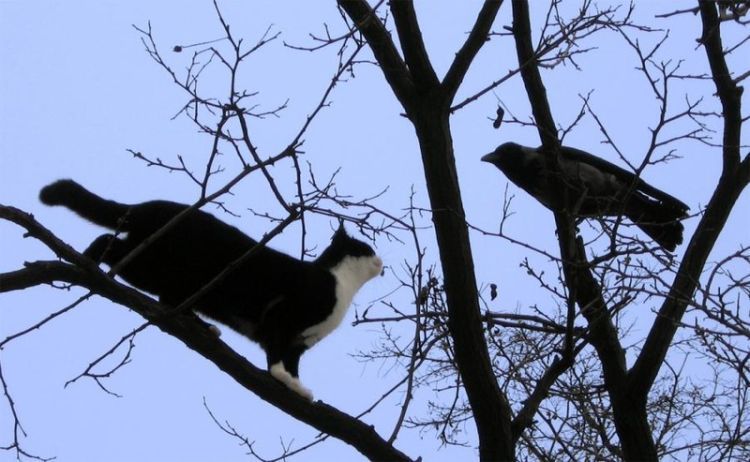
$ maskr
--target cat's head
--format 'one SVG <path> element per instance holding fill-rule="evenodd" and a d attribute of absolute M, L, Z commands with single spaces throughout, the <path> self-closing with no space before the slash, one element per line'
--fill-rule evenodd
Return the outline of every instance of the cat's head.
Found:
<path fill-rule="evenodd" d="M 371 246 L 366 243 L 348 235 L 342 222 L 339 227 L 332 237 L 331 243 L 316 260 L 316 262 L 328 268 L 332 268 L 338 266 L 345 261 L 352 271 L 356 271 L 359 277 L 364 279 L 363 283 L 379 274 L 382 270 L 383 261 L 377 256 Z"/>

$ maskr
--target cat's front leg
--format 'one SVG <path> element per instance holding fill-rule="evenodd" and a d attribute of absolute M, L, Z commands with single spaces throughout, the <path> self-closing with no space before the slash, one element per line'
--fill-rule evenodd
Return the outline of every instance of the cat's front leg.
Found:
<path fill-rule="evenodd" d="M 269 370 L 272 376 L 303 397 L 311 401 L 313 400 L 313 394 L 309 389 L 302 385 L 298 377 L 298 365 L 300 356 L 307 349 L 302 345 L 286 345 L 282 346 L 277 343 L 274 347 L 268 348 L 267 355 Z"/>
<path fill-rule="evenodd" d="M 286 369 L 282 361 L 278 361 L 270 366 L 269 371 L 271 375 L 293 391 L 310 401 L 313 401 L 313 394 L 309 389 L 302 385 L 298 378 L 291 375 Z"/>

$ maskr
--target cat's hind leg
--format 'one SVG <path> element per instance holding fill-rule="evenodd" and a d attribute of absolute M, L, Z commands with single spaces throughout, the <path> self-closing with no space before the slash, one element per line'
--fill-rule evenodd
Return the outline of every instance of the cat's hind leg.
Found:
<path fill-rule="evenodd" d="M 218 338 L 220 337 L 222 333 L 218 326 L 217 326 L 213 324 L 207 323 L 208 325 L 208 330 L 214 335 Z"/>
<path fill-rule="evenodd" d="M 219 327 L 207 321 L 200 316 L 196 315 L 197 320 L 212 334 L 219 339 L 222 333 Z M 166 295 L 161 295 L 159 298 L 159 302 L 163 304 L 167 305 L 171 308 L 175 308 L 180 305 L 182 300 L 173 298 Z"/>
<path fill-rule="evenodd" d="M 103 262 L 109 264 L 119 261 L 128 251 L 127 247 L 124 242 L 112 234 L 105 234 L 100 236 L 91 243 L 83 253 L 86 256 L 98 263 Z"/>

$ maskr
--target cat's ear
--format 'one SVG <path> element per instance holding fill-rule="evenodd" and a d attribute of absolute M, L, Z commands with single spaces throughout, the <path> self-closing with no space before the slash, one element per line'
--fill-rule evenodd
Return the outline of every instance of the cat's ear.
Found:
<path fill-rule="evenodd" d="M 348 236 L 344 225 L 344 220 L 341 218 L 338 219 L 339 222 L 339 226 L 335 234 L 335 236 Z"/>
<path fill-rule="evenodd" d="M 344 222 L 342 218 L 338 218 L 339 225 L 335 232 L 333 234 L 331 238 L 331 242 L 333 243 L 339 241 L 347 236 L 344 226 Z"/>

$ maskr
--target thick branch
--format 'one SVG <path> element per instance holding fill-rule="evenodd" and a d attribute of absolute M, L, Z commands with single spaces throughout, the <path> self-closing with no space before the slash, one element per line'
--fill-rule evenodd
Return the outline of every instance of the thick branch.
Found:
<path fill-rule="evenodd" d="M 165 332 L 179 339 L 188 347 L 212 362 L 239 383 L 266 401 L 299 420 L 306 423 L 351 445 L 368 458 L 374 460 L 410 460 L 407 456 L 396 449 L 380 437 L 371 426 L 322 402 L 311 403 L 282 385 L 264 371 L 256 367 L 221 341 L 190 311 L 167 315 L 169 309 L 137 291 L 117 282 L 104 273 L 91 261 L 60 241 L 30 215 L 14 208 L 0 205 L 0 217 L 16 223 L 27 229 L 31 235 L 40 239 L 56 253 L 73 262 L 75 266 L 60 262 L 39 262 L 30 264 L 26 269 L 0 275 L 0 292 L 23 289 L 41 283 L 57 280 L 82 286 L 116 303 L 129 307 Z"/>
<path fill-rule="evenodd" d="M 375 12 L 365 0 L 337 0 L 339 4 L 353 21 L 366 39 L 389 84 L 402 105 L 408 106 L 414 93 L 414 84 L 409 70 L 399 54 L 392 40 L 388 31 L 378 18 Z"/>
<path fill-rule="evenodd" d="M 720 33 L 720 23 L 714 2 L 699 1 L 703 30 L 702 42 L 712 71 L 712 75 L 723 110 L 724 129 L 723 136 L 723 170 L 716 189 L 692 238 L 671 289 L 646 340 L 643 348 L 630 374 L 629 383 L 633 395 L 645 397 L 652 387 L 689 303 L 694 293 L 708 257 L 738 197 L 748 183 L 747 167 L 748 159 L 740 164 L 741 100 L 742 89 L 731 79 L 724 56 Z"/>
<path fill-rule="evenodd" d="M 737 168 L 740 161 L 740 155 L 739 151 L 742 120 L 741 111 L 741 97 L 744 89 L 738 86 L 732 77 L 725 58 L 721 36 L 720 23 L 714 2 L 699 1 L 700 10 L 703 27 L 701 41 L 704 47 L 709 65 L 711 69 L 712 77 L 717 89 L 717 94 L 721 102 L 723 119 L 725 124 L 723 136 L 723 171 L 727 173 L 732 172 Z"/>
<path fill-rule="evenodd" d="M 506 398 L 498 386 L 487 349 L 479 305 L 473 261 L 456 168 L 449 122 L 449 105 L 443 96 L 436 97 L 432 88 L 421 87 L 413 91 L 409 80 L 405 95 L 404 75 L 406 71 L 404 66 L 393 66 L 395 49 L 382 24 L 375 24 L 378 19 L 372 14 L 364 21 L 366 2 L 339 0 L 339 4 L 362 29 L 388 82 L 414 124 L 420 147 L 442 267 L 448 312 L 448 327 L 454 342 L 456 363 L 471 407 L 478 434 L 480 458 L 484 460 L 514 460 L 514 447 L 511 436 L 511 411 Z M 407 22 L 412 13 L 395 8 L 403 15 L 399 21 Z M 419 35 L 419 30 L 408 30 L 403 23 L 399 32 Z M 415 38 L 401 38 L 419 49 L 414 43 Z M 414 21 L 407 27 L 418 27 Z"/>
<path fill-rule="evenodd" d="M 4 273 L 0 273 L 0 293 L 21 290 L 45 284 L 51 284 L 57 281 L 66 281 L 74 285 L 81 286 L 87 281 L 82 272 L 73 272 L 69 270 L 70 265 L 66 265 L 58 261 L 38 261 L 26 264 L 26 268 L 15 271 Z"/>
<path fill-rule="evenodd" d="M 610 318 L 600 289 L 588 267 L 583 250 L 578 248 L 575 236 L 575 227 L 571 216 L 566 212 L 555 212 L 555 218 L 566 280 L 571 293 L 590 323 L 592 342 L 599 354 L 603 365 L 605 380 L 612 384 L 621 383 L 625 375 L 624 353 L 619 343 L 616 330 Z M 519 63 L 527 63 L 520 68 L 542 143 L 548 153 L 556 153 L 559 146 L 555 124 L 546 94 L 546 90 L 538 69 L 532 44 L 528 6 L 526 0 L 513 0 L 513 28 Z M 548 160 L 557 168 L 555 156 L 549 156 Z M 560 181 L 559 190 L 565 192 L 565 185 Z"/>
<path fill-rule="evenodd" d="M 435 87 L 439 82 L 428 56 L 417 19 L 412 0 L 399 0 L 390 2 L 390 6 L 393 16 L 402 50 L 406 64 L 413 77 L 417 89 L 427 89 Z"/>
<path fill-rule="evenodd" d="M 646 413 L 646 400 L 634 401 L 627 395 L 625 385 L 626 373 L 625 356 L 601 290 L 589 267 L 581 240 L 576 239 L 574 220 L 570 212 L 571 208 L 566 205 L 563 210 L 554 212 L 564 274 L 569 296 L 568 305 L 568 323 L 571 327 L 576 302 L 589 323 L 590 334 L 589 339 L 596 351 L 602 365 L 604 380 L 613 408 L 615 425 L 626 460 L 657 460 L 656 451 Z M 544 151 L 547 155 L 547 166 L 553 171 L 559 171 L 558 159 L 559 142 L 555 124 L 535 57 L 532 45 L 528 4 L 526 0 L 513 0 L 513 30 L 519 63 L 525 63 L 520 69 Z M 562 195 L 564 204 L 571 204 L 565 184 L 558 179 L 557 188 Z M 566 355 L 572 354 L 572 343 L 565 346 Z"/>
<path fill-rule="evenodd" d="M 513 431 L 513 440 L 517 441 L 526 429 L 533 424 L 534 418 L 542 402 L 548 395 L 550 389 L 561 374 L 565 372 L 573 363 L 573 357 L 563 357 L 557 356 L 537 382 L 533 391 L 526 400 L 523 407 L 517 414 L 512 423 Z"/>
<path fill-rule="evenodd" d="M 467 39 L 459 51 L 444 78 L 442 84 L 443 90 L 446 94 L 447 100 L 452 101 L 466 74 L 471 64 L 481 48 L 485 44 L 488 39 L 488 35 L 503 1 L 504 0 L 486 0 L 477 17 L 477 19 Z"/>
<path fill-rule="evenodd" d="M 530 102 L 535 122 L 544 148 L 550 152 L 555 153 L 560 144 L 557 135 L 556 125 L 549 105 L 545 87 L 538 68 L 538 62 L 532 42 L 528 4 L 526 0 L 513 0 L 513 34 L 515 39 L 517 55 L 522 77 Z"/>
<path fill-rule="evenodd" d="M 488 352 L 479 305 L 474 264 L 455 165 L 455 161 L 448 119 L 448 106 L 429 108 L 430 101 L 421 101 L 426 108 L 413 118 L 420 146 L 443 274 L 448 314 L 448 327 L 454 343 L 456 363 L 472 410 L 478 433 L 481 460 L 512 460 L 514 456 L 511 427 L 511 414 L 507 399 L 499 388 Z"/>

